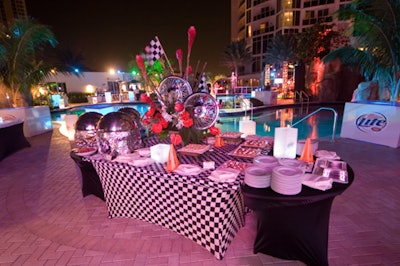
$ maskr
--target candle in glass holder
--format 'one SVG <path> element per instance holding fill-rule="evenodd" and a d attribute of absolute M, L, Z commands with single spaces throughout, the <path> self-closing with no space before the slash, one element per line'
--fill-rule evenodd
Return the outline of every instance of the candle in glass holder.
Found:
<path fill-rule="evenodd" d="M 298 135 L 298 129 L 296 128 L 284 127 L 277 127 L 279 128 L 275 128 L 274 139 L 274 144 L 273 151 L 274 157 L 281 158 L 289 158 L 294 159 L 296 156 L 297 139 Z"/>
<path fill-rule="evenodd" d="M 256 133 L 256 122 L 251 120 L 243 120 L 239 121 L 239 132 L 240 132 L 248 136 L 251 135 L 255 135 Z"/>
<path fill-rule="evenodd" d="M 164 163 L 168 161 L 168 158 L 170 146 L 169 144 L 157 144 L 151 147 L 150 148 L 151 158 L 155 161 L 160 163 Z"/>

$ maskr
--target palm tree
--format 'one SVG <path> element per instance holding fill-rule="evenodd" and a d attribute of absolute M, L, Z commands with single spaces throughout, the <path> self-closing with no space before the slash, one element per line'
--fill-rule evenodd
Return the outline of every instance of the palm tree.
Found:
<path fill-rule="evenodd" d="M 278 34 L 269 42 L 267 47 L 267 51 L 264 57 L 264 64 L 275 65 L 279 67 L 283 65 L 283 62 L 296 61 L 297 59 L 295 52 L 296 44 L 296 40 L 294 35 L 289 34 L 281 35 L 283 34 Z"/>
<path fill-rule="evenodd" d="M 54 54 L 50 61 L 52 65 L 56 68 L 58 72 L 79 74 L 79 72 L 80 72 L 87 71 L 91 71 L 91 69 L 85 65 L 84 60 L 85 62 L 85 58 L 82 51 L 76 51 L 70 48 L 62 48 L 58 49 L 58 48 L 54 50 Z M 78 72 L 74 70 L 78 69 L 80 71 Z"/>
<path fill-rule="evenodd" d="M 50 73 L 51 67 L 46 65 L 43 59 L 43 52 L 47 45 L 55 46 L 58 43 L 53 33 L 48 27 L 35 22 L 29 19 L 20 19 L 15 21 L 8 27 L 3 25 L 0 29 L 0 49 L 1 53 L 0 60 L 0 71 L 1 75 L 0 79 L 1 87 L 5 88 L 8 94 L 10 93 L 13 106 L 26 105 L 33 105 L 32 96 L 30 92 L 32 85 L 36 84 L 46 75 Z M 20 98 L 23 102 L 18 102 Z"/>
<path fill-rule="evenodd" d="M 296 57 L 300 60 L 297 62 L 299 71 L 295 74 L 302 73 L 303 76 L 301 80 L 304 80 L 304 84 L 296 84 L 296 87 L 300 90 L 304 89 L 309 95 L 314 97 L 320 94 L 320 92 L 329 90 L 330 91 L 333 89 L 331 85 L 336 82 L 331 78 L 324 77 L 323 80 L 318 80 L 319 76 L 316 71 L 318 67 L 321 58 L 330 52 L 332 44 L 337 45 L 339 33 L 332 30 L 333 25 L 324 23 L 323 19 L 310 27 L 305 29 L 305 31 L 296 35 L 296 47 L 295 51 Z M 336 95 L 336 93 L 333 93 L 329 95 Z M 336 100 L 336 96 L 332 98 L 335 98 L 331 100 Z"/>
<path fill-rule="evenodd" d="M 351 3 L 333 14 L 342 19 L 348 19 L 350 23 L 348 28 L 348 32 L 352 40 L 352 45 L 341 47 L 333 51 L 322 59 L 326 62 L 339 58 L 344 63 L 358 67 L 367 80 L 375 80 L 380 82 L 380 84 L 388 84 L 390 88 L 390 101 L 396 101 L 399 95 L 400 77 L 400 2 L 397 0 L 384 0 L 380 1 L 374 0 L 355 0 Z"/>
<path fill-rule="evenodd" d="M 222 57 L 222 64 L 230 69 L 234 71 L 236 77 L 238 77 L 239 68 L 245 66 L 246 64 L 251 62 L 252 58 L 251 51 L 250 47 L 247 46 L 246 42 L 243 38 L 242 40 L 234 41 L 232 41 L 229 45 L 228 44 L 224 50 Z"/>
<path fill-rule="evenodd" d="M 294 35 L 288 34 L 284 35 L 278 34 L 280 35 L 275 35 L 274 39 L 270 42 L 269 42 L 267 47 L 267 51 L 264 57 L 264 64 L 273 65 L 277 66 L 278 68 L 282 68 L 283 76 L 282 74 L 284 88 L 286 88 L 287 83 L 288 79 L 287 75 L 288 71 L 288 66 L 289 62 L 294 62 L 298 60 L 295 53 L 296 41 Z"/>
<path fill-rule="evenodd" d="M 308 28 L 302 33 L 296 35 L 296 43 L 297 45 L 295 51 L 296 56 L 301 59 L 303 63 L 308 65 L 312 63 L 315 58 L 322 58 L 330 52 L 330 48 L 334 39 L 339 36 L 338 32 L 332 30 L 332 25 L 325 24 L 321 21 Z"/>

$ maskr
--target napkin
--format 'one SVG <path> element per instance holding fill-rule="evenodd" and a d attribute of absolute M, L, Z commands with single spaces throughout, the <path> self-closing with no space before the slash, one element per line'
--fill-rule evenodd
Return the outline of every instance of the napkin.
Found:
<path fill-rule="evenodd" d="M 305 174 L 303 179 L 302 184 L 312 188 L 324 191 L 330 189 L 332 186 L 333 181 L 332 178 L 329 178 L 314 174 Z"/>
<path fill-rule="evenodd" d="M 183 175 L 195 175 L 199 174 L 202 170 L 202 168 L 201 167 L 197 165 L 185 164 L 180 164 L 175 170 L 176 173 Z"/>
<path fill-rule="evenodd" d="M 138 152 L 140 156 L 145 157 L 149 157 L 151 156 L 151 152 L 150 148 L 146 147 L 148 148 L 143 148 L 137 149 L 137 153 Z"/>
<path fill-rule="evenodd" d="M 211 172 L 211 174 L 207 177 L 210 179 L 217 182 L 232 182 L 236 180 L 236 178 L 240 172 L 239 170 L 233 169 L 218 169 Z"/>
<path fill-rule="evenodd" d="M 154 163 L 155 161 L 151 158 L 145 158 L 139 157 L 141 158 L 138 158 L 132 161 L 128 162 L 128 164 L 138 167 L 143 167 Z"/>
<path fill-rule="evenodd" d="M 125 163 L 131 163 L 131 162 L 140 158 L 140 155 L 137 153 L 132 153 L 130 154 L 119 154 L 113 161 Z"/>
<path fill-rule="evenodd" d="M 337 160 L 341 158 L 336 154 L 337 153 L 333 151 L 321 150 L 317 150 L 315 154 L 316 157 L 328 159 L 332 159 Z"/>

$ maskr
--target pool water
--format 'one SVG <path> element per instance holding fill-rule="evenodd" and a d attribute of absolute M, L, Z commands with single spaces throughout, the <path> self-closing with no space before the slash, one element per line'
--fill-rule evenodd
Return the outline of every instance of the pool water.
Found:
<path fill-rule="evenodd" d="M 104 115 L 108 113 L 117 111 L 122 108 L 127 107 L 135 108 L 143 117 L 144 113 L 148 110 L 148 104 L 138 103 L 136 104 L 101 104 L 81 106 L 76 107 L 66 110 L 58 110 L 54 111 L 51 113 L 52 121 L 63 121 L 64 119 L 64 115 L 67 114 L 75 114 L 79 116 L 87 112 L 96 112 L 100 113 Z"/>
<path fill-rule="evenodd" d="M 306 108 L 302 107 L 295 107 L 264 110 L 253 115 L 252 120 L 256 122 L 256 134 L 262 136 L 268 136 L 273 137 L 275 128 L 278 127 L 285 127 L 290 126 L 319 108 L 319 106 L 311 107 Z M 334 112 L 327 110 L 321 110 L 307 119 L 294 126 L 294 128 L 298 128 L 298 139 L 306 139 L 307 137 L 314 138 L 332 138 L 334 119 Z M 221 128 L 222 131 L 239 131 L 239 121 L 243 119 L 243 116 L 230 116 L 226 117 L 221 117 L 218 122 L 217 126 Z M 336 124 L 335 137 L 339 137 L 341 128 L 343 112 L 343 106 L 334 106 L 330 108 L 335 109 L 338 115 Z"/>
<path fill-rule="evenodd" d="M 294 107 L 276 108 L 271 108 L 260 110 L 255 112 L 251 120 L 256 121 L 256 135 L 274 137 L 274 131 L 276 127 L 286 127 L 295 123 L 320 107 L 320 106 Z M 328 110 L 322 110 L 314 115 L 294 126 L 298 129 L 298 139 L 315 138 L 331 138 L 333 129 L 334 113 Z M 110 112 L 117 111 L 121 108 L 126 107 L 136 108 L 142 116 L 149 109 L 147 104 L 138 103 L 136 104 L 103 104 L 83 106 L 70 109 L 66 111 L 60 111 L 52 112 L 52 121 L 64 121 L 63 115 L 68 114 L 77 114 L 78 116 L 86 112 L 98 112 L 104 115 Z M 246 112 L 248 116 L 238 115 L 220 116 L 217 125 L 223 132 L 230 131 L 239 131 L 239 121 L 245 119 L 249 119 L 249 112 Z M 336 126 L 335 137 L 340 135 L 344 105 L 329 106 L 336 110 L 338 114 Z"/>

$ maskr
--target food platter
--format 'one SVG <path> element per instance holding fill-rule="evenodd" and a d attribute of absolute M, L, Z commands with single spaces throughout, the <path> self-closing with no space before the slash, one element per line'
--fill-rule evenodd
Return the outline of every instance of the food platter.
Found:
<path fill-rule="evenodd" d="M 84 147 L 80 148 L 77 148 L 73 149 L 73 153 L 74 152 L 79 156 L 89 156 L 97 152 L 97 149 L 93 147 Z"/>
<path fill-rule="evenodd" d="M 228 132 L 223 132 L 219 135 L 221 135 L 221 137 L 226 138 L 240 138 L 242 134 L 241 132 L 230 131 Z"/>
<path fill-rule="evenodd" d="M 195 156 L 201 155 L 202 154 L 209 150 L 211 146 L 210 145 L 200 144 L 189 144 L 179 149 L 178 152 L 179 152 L 184 155 Z"/>
<path fill-rule="evenodd" d="M 232 160 L 228 160 L 219 167 L 218 168 L 218 169 L 229 168 L 235 169 L 240 171 L 242 174 L 251 164 L 249 163 Z"/>
<path fill-rule="evenodd" d="M 252 140 L 245 140 L 241 145 L 241 146 L 248 147 L 261 148 L 265 148 L 268 144 L 268 142 L 264 140 L 258 140 L 254 139 Z"/>
<path fill-rule="evenodd" d="M 229 153 L 229 155 L 241 158 L 246 158 L 251 159 L 259 155 L 261 150 L 257 148 L 247 147 L 240 146 L 236 148 L 236 149 Z"/>
<path fill-rule="evenodd" d="M 220 134 L 226 144 L 232 144 L 236 145 L 241 143 L 244 140 L 241 138 L 242 134 L 241 132 L 230 131 L 228 132 L 223 132 Z"/>

